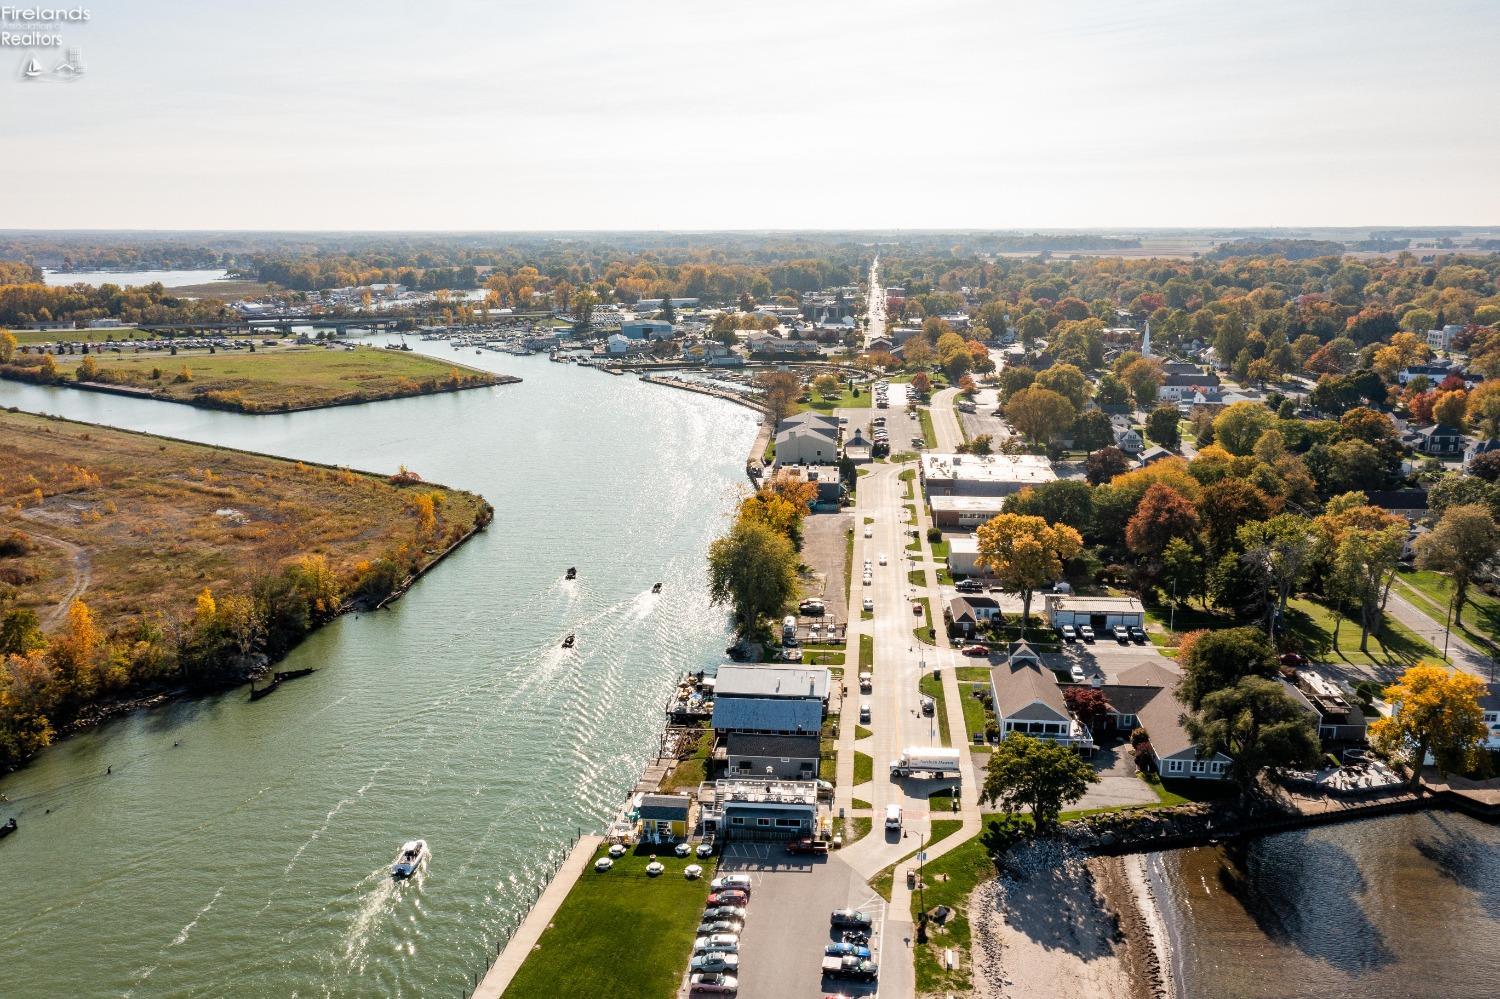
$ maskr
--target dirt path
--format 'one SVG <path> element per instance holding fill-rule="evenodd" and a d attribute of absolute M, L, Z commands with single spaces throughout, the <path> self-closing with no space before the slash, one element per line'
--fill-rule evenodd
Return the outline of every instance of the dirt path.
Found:
<path fill-rule="evenodd" d="M 63 621 L 73 600 L 81 596 L 92 583 L 92 569 L 90 557 L 86 549 L 67 541 L 25 529 L 25 534 L 34 540 L 55 546 L 65 552 L 69 558 L 73 576 L 70 588 L 57 605 L 41 617 L 41 625 L 44 630 L 53 628 Z"/>

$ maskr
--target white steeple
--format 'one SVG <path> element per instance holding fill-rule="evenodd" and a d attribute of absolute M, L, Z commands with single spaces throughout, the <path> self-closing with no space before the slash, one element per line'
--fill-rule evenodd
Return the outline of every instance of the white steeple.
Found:
<path fill-rule="evenodd" d="M 1150 329 L 1149 318 L 1146 322 L 1141 347 L 1141 353 L 1143 357 L 1151 357 Z"/>

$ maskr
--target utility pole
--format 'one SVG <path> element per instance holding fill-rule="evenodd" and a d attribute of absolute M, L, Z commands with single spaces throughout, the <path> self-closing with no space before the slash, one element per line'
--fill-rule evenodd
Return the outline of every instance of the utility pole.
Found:
<path fill-rule="evenodd" d="M 925 903 L 925 835 L 919 832 L 919 873 L 918 877 L 919 905 L 920 911 L 925 914 L 926 910 Z"/>

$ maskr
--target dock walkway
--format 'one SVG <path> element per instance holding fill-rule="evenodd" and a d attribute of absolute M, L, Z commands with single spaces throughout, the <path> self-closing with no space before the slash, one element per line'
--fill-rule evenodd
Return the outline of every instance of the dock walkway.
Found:
<path fill-rule="evenodd" d="M 603 838 L 596 835 L 586 835 L 581 837 L 526 917 L 511 936 L 503 950 L 473 993 L 474 999 L 499 999 L 537 943 L 579 877 L 590 863 Z"/>

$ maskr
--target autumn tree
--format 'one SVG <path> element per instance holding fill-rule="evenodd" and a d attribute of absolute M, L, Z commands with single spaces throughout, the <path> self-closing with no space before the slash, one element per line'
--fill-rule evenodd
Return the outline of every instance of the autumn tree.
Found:
<path fill-rule="evenodd" d="M 1074 750 L 1057 742 L 1016 733 L 1009 735 L 999 743 L 990 755 L 981 796 L 983 800 L 997 805 L 1005 812 L 1029 811 L 1038 829 L 1055 825 L 1063 807 L 1081 799 L 1089 785 L 1100 782 L 1100 778 L 1091 766 Z"/>
<path fill-rule="evenodd" d="M 1081 410 L 1089 395 L 1089 383 L 1082 371 L 1074 364 L 1060 363 L 1051 366 L 1037 375 L 1035 383 L 1039 387 L 1061 395 L 1070 402 L 1075 410 Z"/>
<path fill-rule="evenodd" d="M 1445 777 L 1449 771 L 1465 769 L 1475 763 L 1478 751 L 1488 734 L 1480 699 L 1487 692 L 1483 682 L 1475 676 L 1426 662 L 1420 662 L 1404 671 L 1396 683 L 1385 689 L 1383 696 L 1393 709 L 1389 716 L 1377 719 L 1369 728 L 1374 745 L 1389 755 L 1408 758 L 1411 772 L 1410 780 L 1413 789 L 1419 784 L 1421 770 L 1427 755 L 1432 755 L 1440 776 Z"/>
<path fill-rule="evenodd" d="M 1198 513 L 1202 522 L 1206 546 L 1215 557 L 1221 556 L 1231 547 L 1241 526 L 1247 523 L 1264 520 L 1272 514 L 1274 505 L 1270 497 L 1246 479 L 1229 476 L 1210 483 L 1204 487 L 1197 503 Z"/>
<path fill-rule="evenodd" d="M 841 383 L 836 375 L 828 372 L 817 376 L 812 383 L 813 387 L 824 400 L 837 399 L 841 394 Z"/>
<path fill-rule="evenodd" d="M 1275 424 L 1275 416 L 1259 402 L 1237 402 L 1228 407 L 1215 418 L 1213 425 L 1215 442 L 1233 455 L 1248 455 L 1263 432 Z"/>
<path fill-rule="evenodd" d="M 1163 381 L 1163 370 L 1160 362 L 1153 358 L 1141 358 L 1132 362 L 1121 371 L 1119 377 L 1129 389 L 1137 406 L 1144 410 L 1154 406 L 1157 401 L 1159 389 Z"/>
<path fill-rule="evenodd" d="M 1064 562 L 1076 556 L 1082 548 L 1082 539 L 1078 531 L 1064 524 L 1049 525 L 1041 517 L 1002 513 L 979 527 L 977 564 L 997 578 L 1003 589 L 1019 593 L 1023 602 L 1023 629 L 1029 622 L 1029 610 L 1034 589 L 1055 581 L 1062 576 Z"/>
<path fill-rule="evenodd" d="M 1064 396 L 1054 391 L 1039 387 L 1031 387 L 1020 391 L 1011 396 L 1004 409 L 1005 415 L 1022 434 L 1035 441 L 1045 441 L 1072 423 L 1076 412 L 1074 405 Z"/>
<path fill-rule="evenodd" d="M 795 596 L 797 581 L 797 555 L 792 543 L 785 535 L 758 521 L 741 517 L 726 535 L 711 543 L 709 553 L 709 594 L 712 602 L 731 607 L 737 628 L 742 635 L 752 634 L 763 617 L 777 614 Z"/>
<path fill-rule="evenodd" d="M 923 396 L 930 394 L 932 387 L 931 379 L 926 372 L 919 371 L 911 377 L 910 387 Z"/>
<path fill-rule="evenodd" d="M 1174 489 L 1164 483 L 1154 483 L 1147 488 L 1134 514 L 1127 523 L 1125 538 L 1127 546 L 1133 552 L 1155 560 L 1173 538 L 1196 536 L 1199 526 L 1199 515 L 1193 503 Z"/>
<path fill-rule="evenodd" d="M 1405 522 L 1381 509 L 1362 503 L 1363 495 L 1353 493 L 1331 500 L 1324 515 L 1315 521 L 1328 565 L 1324 591 L 1339 604 L 1351 604 L 1358 608 L 1361 625 L 1361 651 L 1368 653 L 1368 637 L 1379 632 L 1383 619 L 1385 602 L 1403 550 L 1407 531 Z M 1335 642 L 1339 622 L 1335 621 Z"/>
<path fill-rule="evenodd" d="M 1461 389 L 1439 392 L 1432 406 L 1432 417 L 1439 424 L 1445 424 L 1461 431 L 1465 429 L 1468 405 L 1467 400 L 1467 392 Z"/>
<path fill-rule="evenodd" d="M 0 329 L 0 363 L 10 363 L 14 358 L 19 342 L 16 336 L 7 329 Z"/>
<path fill-rule="evenodd" d="M 796 401 L 802 392 L 801 382 L 795 375 L 784 371 L 770 371 L 759 374 L 755 380 L 755 384 L 761 391 L 761 398 L 767 410 L 768 417 L 774 427 L 791 414 Z"/>
<path fill-rule="evenodd" d="M 1096 486 L 1109 481 L 1129 470 L 1129 461 L 1118 447 L 1111 445 L 1089 454 L 1085 461 L 1085 472 L 1088 483 Z"/>
<path fill-rule="evenodd" d="M 1448 507 L 1434 529 L 1416 540 L 1416 559 L 1418 568 L 1443 573 L 1451 579 L 1454 587 L 1453 618 L 1455 625 L 1460 623 L 1470 585 L 1483 566 L 1494 558 L 1500 548 L 1500 532 L 1488 507 L 1481 504 L 1466 504 Z"/>
<path fill-rule="evenodd" d="M 1063 692 L 1064 701 L 1070 712 L 1092 732 L 1099 729 L 1108 721 L 1112 708 L 1107 696 L 1103 690 L 1095 687 L 1075 684 L 1064 687 Z"/>

